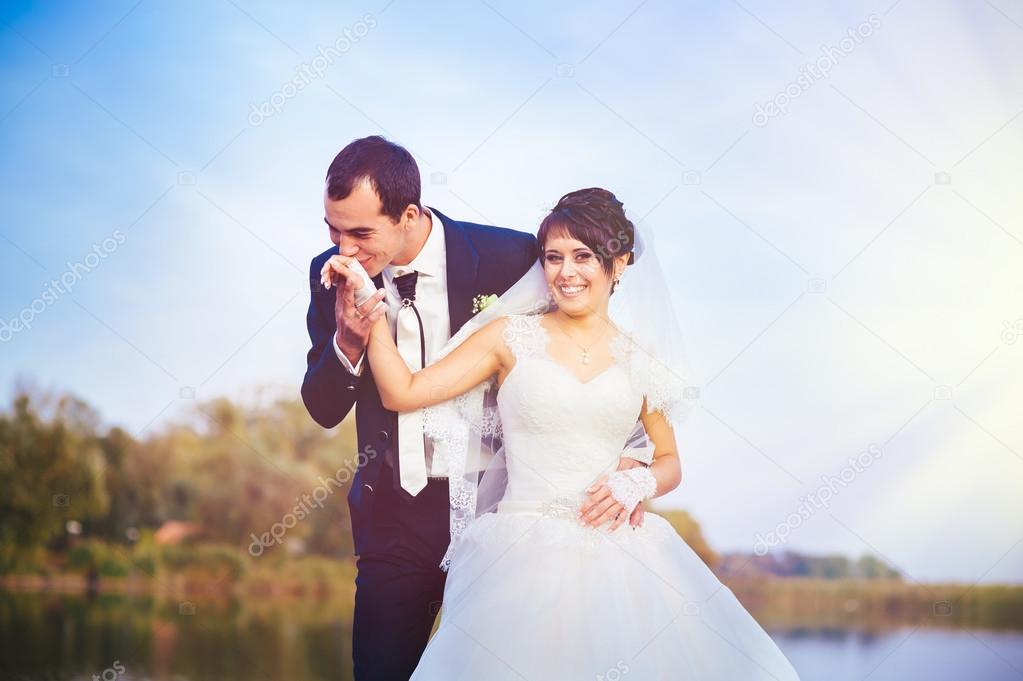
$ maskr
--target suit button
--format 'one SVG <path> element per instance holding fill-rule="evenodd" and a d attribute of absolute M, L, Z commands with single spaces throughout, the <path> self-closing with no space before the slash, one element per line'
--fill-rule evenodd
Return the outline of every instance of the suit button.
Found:
<path fill-rule="evenodd" d="M 380 440 L 384 442 L 388 441 L 389 437 L 389 433 L 385 430 L 380 430 L 382 431 L 378 431 L 377 435 Z"/>
<path fill-rule="evenodd" d="M 355 384 L 350 384 L 346 386 L 346 390 L 351 391 L 355 391 L 357 387 Z"/>

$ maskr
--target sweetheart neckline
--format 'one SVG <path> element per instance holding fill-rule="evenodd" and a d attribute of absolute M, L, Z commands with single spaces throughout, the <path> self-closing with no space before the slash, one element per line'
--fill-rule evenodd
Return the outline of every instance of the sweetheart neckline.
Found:
<path fill-rule="evenodd" d="M 547 361 L 560 369 L 574 380 L 580 385 L 587 385 L 599 379 L 613 369 L 619 366 L 619 362 L 613 361 L 604 369 L 585 381 L 581 380 L 573 371 L 556 361 L 545 353 L 536 358 Z"/>
<path fill-rule="evenodd" d="M 536 328 L 540 331 L 542 338 L 542 346 L 539 348 L 538 357 L 546 360 L 558 367 L 571 376 L 575 381 L 581 385 L 587 385 L 606 373 L 611 369 L 621 364 L 620 360 L 615 354 L 613 349 L 623 335 L 619 329 L 615 328 L 615 332 L 612 336 L 608 344 L 611 349 L 612 362 L 604 369 L 585 381 L 581 380 L 576 373 L 566 366 L 556 361 L 548 352 L 548 348 L 551 340 L 551 336 L 549 330 L 543 325 L 542 320 L 543 314 L 536 317 Z"/>
<path fill-rule="evenodd" d="M 498 398 L 500 395 L 500 389 L 504 387 L 523 361 L 531 359 L 545 362 L 553 365 L 559 369 L 572 380 L 574 384 L 580 387 L 589 385 L 609 374 L 616 368 L 623 368 L 620 362 L 614 361 L 606 368 L 586 381 L 581 381 L 571 370 L 552 359 L 544 353 L 534 356 L 517 359 L 516 362 L 498 387 Z"/>
<path fill-rule="evenodd" d="M 557 367 L 570 377 L 579 386 L 589 385 L 614 369 L 623 365 L 621 358 L 617 356 L 614 349 L 616 344 L 625 337 L 622 331 L 616 328 L 615 333 L 608 342 L 611 349 L 612 361 L 606 368 L 584 381 L 571 369 L 553 359 L 547 349 L 551 340 L 551 336 L 548 330 L 541 322 L 541 314 L 530 318 L 535 321 L 531 326 L 541 334 L 542 344 L 537 353 L 532 358 L 544 360 Z M 505 377 L 498 388 L 503 387 L 522 359 L 516 358 L 515 364 Z"/>

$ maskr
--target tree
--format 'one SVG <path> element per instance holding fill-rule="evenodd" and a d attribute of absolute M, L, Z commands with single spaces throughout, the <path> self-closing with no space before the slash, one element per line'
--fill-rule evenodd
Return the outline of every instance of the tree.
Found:
<path fill-rule="evenodd" d="M 29 393 L 21 390 L 15 397 L 11 411 L 0 415 L 0 572 L 10 571 L 21 562 L 38 560 L 38 553 L 46 544 L 64 539 L 67 521 L 82 521 L 101 516 L 107 511 L 109 502 L 104 483 L 104 461 L 95 433 L 98 417 L 84 402 L 72 396 L 35 397 L 43 414 L 37 410 Z"/>

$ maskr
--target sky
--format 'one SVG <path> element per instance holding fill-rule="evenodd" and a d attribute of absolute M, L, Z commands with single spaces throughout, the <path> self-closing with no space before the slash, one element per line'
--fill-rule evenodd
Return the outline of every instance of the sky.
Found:
<path fill-rule="evenodd" d="M 296 397 L 305 367 L 308 260 L 330 245 L 322 217 L 323 175 L 333 156 L 353 138 L 381 133 L 409 148 L 421 166 L 425 202 L 453 217 L 531 231 L 564 192 L 586 186 L 607 186 L 624 201 L 628 214 L 654 233 L 700 390 L 699 405 L 679 435 L 684 483 L 658 503 L 693 512 L 713 546 L 725 551 L 782 550 L 878 555 L 918 581 L 1019 582 L 1023 579 L 1023 197 L 1023 10 L 1008 1 L 894 0 L 839 3 L 703 2 L 409 2 L 305 3 L 132 1 L 96 3 L 4 3 L 0 13 L 0 384 L 11 396 L 19 382 L 77 394 L 139 437 L 187 413 L 196 398 L 257 399 L 257 387 Z"/>

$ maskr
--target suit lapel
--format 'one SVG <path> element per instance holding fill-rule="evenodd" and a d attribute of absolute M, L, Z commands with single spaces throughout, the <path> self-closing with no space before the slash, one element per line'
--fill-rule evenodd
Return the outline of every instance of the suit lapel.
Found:
<path fill-rule="evenodd" d="M 444 227 L 447 270 L 447 282 L 450 325 L 450 334 L 454 335 L 472 315 L 472 301 L 475 295 L 479 261 L 478 254 L 470 242 L 462 224 L 449 218 L 430 206 L 429 210 L 439 216 Z"/>

